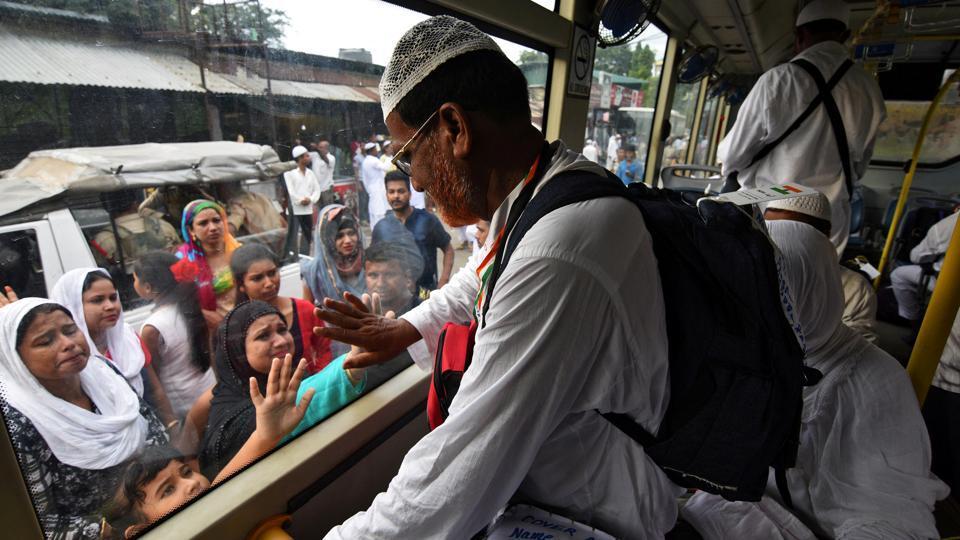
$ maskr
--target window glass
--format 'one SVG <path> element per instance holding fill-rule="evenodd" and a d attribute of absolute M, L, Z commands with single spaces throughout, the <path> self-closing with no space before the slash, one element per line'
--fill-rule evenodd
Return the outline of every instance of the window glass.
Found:
<path fill-rule="evenodd" d="M 911 158 L 924 117 L 931 102 L 895 101 L 886 101 L 887 117 L 879 128 L 872 159 L 876 161 L 885 161 L 901 163 L 907 161 Z M 931 164 L 941 163 L 960 155 L 960 103 L 947 101 L 940 104 L 931 121 L 921 152 L 920 163 Z"/>
<path fill-rule="evenodd" d="M 707 165 L 708 154 L 717 114 L 719 106 L 719 98 L 708 99 L 705 104 L 697 137 L 697 145 L 694 150 L 693 164 Z"/>
<path fill-rule="evenodd" d="M 533 0 L 533 2 L 551 11 L 555 11 L 557 4 L 557 0 Z"/>
<path fill-rule="evenodd" d="M 46 297 L 46 288 L 36 232 L 32 229 L 25 229 L 16 231 L 0 233 L 0 282 L 11 286 L 23 296 L 40 297 Z"/>
<path fill-rule="evenodd" d="M 697 103 L 699 96 L 700 82 L 687 84 L 679 82 L 676 87 L 670 118 L 671 126 L 670 133 L 665 142 L 663 149 L 663 167 L 687 162 L 686 156 L 691 134 Z"/>
<path fill-rule="evenodd" d="M 1 400 L 2 412 L 47 537 L 99 537 L 104 517 L 120 531 L 151 522 L 184 501 L 175 489 L 170 498 L 161 484 L 199 481 L 206 487 L 223 478 L 256 423 L 247 378 L 265 379 L 272 357 L 288 353 L 307 360 L 307 384 L 320 389 L 305 422 L 288 436 L 294 437 L 413 363 L 407 354 L 364 372 L 347 372 L 338 360 L 349 346 L 315 336 L 314 302 L 349 293 L 379 292 L 385 310 L 401 314 L 416 306 L 466 262 L 484 229 L 449 228 L 440 221 L 428 196 L 412 191 L 402 177 L 387 183 L 394 149 L 383 121 L 377 84 L 398 38 L 427 15 L 377 0 L 356 0 L 319 9 L 312 3 L 281 0 L 211 2 L 159 0 L 87 1 L 0 2 L 0 152 L 3 182 L 27 185 L 38 177 L 66 190 L 38 188 L 14 210 L 0 204 L 0 226 L 25 229 L 0 234 L 0 278 L 23 297 L 49 295 L 43 280 L 94 263 L 108 271 L 124 314 L 120 327 L 113 300 L 88 310 L 81 284 L 73 289 L 84 308 L 72 317 L 87 324 L 94 353 L 68 378 L 93 365 L 115 392 L 129 393 L 128 408 L 146 420 L 144 443 L 74 458 L 90 445 L 53 449 L 38 429 L 28 406 Z M 550 56 L 496 37 L 502 50 L 527 76 L 533 125 L 543 130 Z M 55 242 L 41 247 L 28 223 L 53 213 L 71 222 L 49 222 Z M 133 482 L 151 503 L 125 498 L 122 482 Z M 261 314 L 246 299 L 265 301 L 280 313 Z M 217 383 L 230 398 L 211 403 L 210 391 Z M 89 395 L 88 410 L 109 414 Z M 44 268 L 40 260 L 59 261 L 64 268 Z M 33 359 L 43 356 L 32 348 L 23 353 Z M 103 431 L 104 446 L 114 439 Z"/>
<path fill-rule="evenodd" d="M 654 25 L 649 25 L 635 41 L 617 47 L 597 48 L 588 113 L 584 152 L 587 157 L 603 164 L 626 181 L 642 181 L 652 129 L 653 115 L 666 47 L 667 35 Z M 618 149 L 623 149 L 623 156 L 618 156 Z M 637 165 L 632 165 L 635 158 Z"/>

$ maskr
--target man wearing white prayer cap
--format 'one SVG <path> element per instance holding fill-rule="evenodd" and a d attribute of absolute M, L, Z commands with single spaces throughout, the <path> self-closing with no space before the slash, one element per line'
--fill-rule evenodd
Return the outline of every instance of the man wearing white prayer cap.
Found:
<path fill-rule="evenodd" d="M 859 333 L 863 338 L 872 343 L 877 342 L 877 296 L 867 277 L 840 264 L 839 269 L 844 297 L 844 309 L 841 322 Z M 766 221 L 785 220 L 802 222 L 811 225 L 829 239 L 831 230 L 831 210 L 829 201 L 821 192 L 815 194 L 773 201 L 765 207 L 764 217 Z"/>
<path fill-rule="evenodd" d="M 363 146 L 365 156 L 360 166 L 361 180 L 368 197 L 368 217 L 371 231 L 390 209 L 386 194 L 384 183 L 385 175 L 389 168 L 389 163 L 384 163 L 378 156 L 381 147 L 375 142 L 368 142 Z"/>
<path fill-rule="evenodd" d="M 313 237 L 313 209 L 320 199 L 321 191 L 319 181 L 314 173 L 310 168 L 311 158 L 307 148 L 298 144 L 292 151 L 292 156 L 298 167 L 284 173 L 285 184 L 294 216 L 298 222 L 302 232 L 302 237 L 308 250 Z"/>
<path fill-rule="evenodd" d="M 842 256 L 850 231 L 850 188 L 855 188 L 870 162 L 879 125 L 886 116 L 885 105 L 877 81 L 857 65 L 848 65 L 849 50 L 845 43 L 850 35 L 848 27 L 849 8 L 844 0 L 815 0 L 803 6 L 796 20 L 795 57 L 789 62 L 774 67 L 762 75 L 741 106 L 736 123 L 717 149 L 724 178 L 735 174 L 740 185 L 749 188 L 772 184 L 795 183 L 814 188 L 825 194 L 831 203 L 831 241 Z M 819 102 L 802 122 L 797 122 L 820 94 L 814 78 L 797 61 L 806 62 L 821 75 L 827 87 L 837 77 L 830 93 L 835 101 L 846 142 L 846 150 L 837 138 L 825 103 Z M 849 165 L 849 179 L 845 173 L 844 159 Z"/>
<path fill-rule="evenodd" d="M 655 433 L 669 400 L 664 302 L 651 239 L 638 208 L 620 197 L 602 198 L 560 208 L 537 222 L 519 242 L 489 298 L 488 270 L 501 247 L 498 238 L 521 192 L 548 184 L 562 172 L 600 180 L 606 173 L 601 166 L 568 149 L 562 141 L 547 142 L 531 123 L 526 79 L 491 38 L 470 24 L 442 15 L 413 26 L 399 41 L 381 79 L 380 92 L 385 120 L 397 152 L 393 163 L 411 176 L 414 187 L 431 194 L 447 224 L 453 227 L 491 220 L 488 245 L 428 300 L 399 319 L 380 318 L 328 299 L 320 316 L 338 327 L 317 328 L 316 333 L 365 348 L 346 362 L 358 366 L 381 362 L 406 349 L 421 369 L 432 372 L 439 334 L 446 324 L 480 319 L 469 365 L 445 420 L 412 448 L 386 491 L 377 496 L 370 508 L 331 531 L 326 538 L 470 538 L 486 526 L 510 500 L 523 499 L 622 538 L 661 538 L 676 524 L 676 497 L 683 492 L 645 454 L 643 448 L 604 419 L 596 410 L 624 412 Z"/>

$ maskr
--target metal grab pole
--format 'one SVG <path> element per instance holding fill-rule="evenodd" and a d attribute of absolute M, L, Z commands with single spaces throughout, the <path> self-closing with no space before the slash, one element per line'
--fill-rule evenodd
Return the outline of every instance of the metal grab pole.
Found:
<path fill-rule="evenodd" d="M 950 86 L 960 80 L 960 70 L 955 70 L 940 88 L 934 99 L 928 108 L 917 139 L 910 162 L 910 166 L 902 184 L 894 214 L 887 234 L 883 251 L 877 269 L 880 274 L 874 281 L 874 289 L 878 288 L 887 264 L 896 232 L 906 204 L 919 161 L 922 147 L 931 120 L 941 100 L 948 90 Z"/>
<path fill-rule="evenodd" d="M 947 340 L 951 332 L 960 304 L 960 227 L 955 227 L 951 239 L 930 303 L 924 318 L 907 367 L 907 370 L 921 406 L 924 401 L 937 369 Z"/>

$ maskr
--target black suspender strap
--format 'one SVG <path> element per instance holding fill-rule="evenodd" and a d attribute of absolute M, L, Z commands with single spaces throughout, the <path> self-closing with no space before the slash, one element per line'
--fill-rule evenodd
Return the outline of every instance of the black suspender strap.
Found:
<path fill-rule="evenodd" d="M 546 170 L 554 151 L 545 140 L 541 150 L 540 157 L 534 177 L 521 191 L 517 198 L 511 206 L 508 213 L 503 240 L 505 245 L 512 230 L 532 197 Z M 485 329 L 486 316 L 498 278 L 504 264 L 503 259 L 504 245 L 500 245 L 493 263 L 491 276 L 487 285 L 486 300 L 481 308 L 481 316 L 480 327 Z"/>
<path fill-rule="evenodd" d="M 854 63 L 847 58 L 840 66 L 829 81 L 825 81 L 819 70 L 809 61 L 802 59 L 797 59 L 790 62 L 805 70 L 813 79 L 818 89 L 818 94 L 801 114 L 780 137 L 764 146 L 752 159 L 747 168 L 752 166 L 764 158 L 777 146 L 796 131 L 822 103 L 826 108 L 837 143 L 843 169 L 848 195 L 852 197 L 853 189 L 853 182 L 848 143 L 842 117 L 832 94 L 832 90 Z"/>

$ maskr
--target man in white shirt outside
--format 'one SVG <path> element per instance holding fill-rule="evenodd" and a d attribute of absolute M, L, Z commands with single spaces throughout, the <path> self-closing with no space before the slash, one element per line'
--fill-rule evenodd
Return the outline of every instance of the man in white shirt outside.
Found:
<path fill-rule="evenodd" d="M 311 158 L 311 168 L 317 178 L 321 193 L 319 204 L 320 208 L 337 202 L 334 189 L 334 174 L 336 166 L 336 158 L 329 150 L 329 141 L 322 139 L 316 144 L 311 144 L 312 149 L 309 153 Z"/>
<path fill-rule="evenodd" d="M 617 152 L 621 147 L 621 135 L 617 133 L 612 133 L 609 138 L 606 150 L 606 168 L 609 170 L 613 168 L 615 160 L 617 156 Z"/>
<path fill-rule="evenodd" d="M 420 368 L 430 372 L 439 334 L 446 322 L 464 323 L 491 302 L 477 334 L 471 360 L 445 422 L 413 446 L 387 490 L 376 497 L 368 511 L 359 513 L 328 533 L 327 538 L 470 538 L 487 524 L 516 495 L 623 538 L 660 538 L 676 524 L 676 498 L 681 492 L 647 456 L 642 447 L 600 416 L 596 410 L 625 412 L 653 433 L 658 429 L 669 399 L 667 348 L 663 295 L 650 235 L 635 204 L 614 196 L 563 207 L 543 218 L 523 237 L 498 280 L 490 302 L 479 294 L 488 287 L 481 278 L 500 242 L 489 242 L 483 262 L 476 257 L 420 306 L 397 319 L 381 318 L 358 308 L 359 300 L 346 303 L 327 299 L 318 316 L 336 326 L 315 328 L 316 334 L 358 344 L 366 350 L 347 359 L 354 366 L 384 362 L 406 348 Z M 531 125 L 527 86 L 523 75 L 490 38 L 471 25 L 446 15 L 421 22 L 400 38 L 379 87 L 386 124 L 398 149 L 396 162 L 418 189 L 429 191 L 448 226 L 461 226 L 483 219 L 491 221 L 490 234 L 496 239 L 525 184 L 541 186 L 563 172 L 603 176 L 604 168 L 567 149 L 560 140 L 547 145 L 541 132 Z"/>
<path fill-rule="evenodd" d="M 364 145 L 365 156 L 361 164 L 361 177 L 364 188 L 368 196 L 368 217 L 371 230 L 375 227 L 378 221 L 390 210 L 386 195 L 384 180 L 389 167 L 378 158 L 378 145 L 374 142 L 369 142 Z"/>
<path fill-rule="evenodd" d="M 583 156 L 592 161 L 599 164 L 598 149 L 596 145 L 593 140 L 588 138 L 585 142 L 582 152 Z"/>
<path fill-rule="evenodd" d="M 297 168 L 284 173 L 284 180 L 294 216 L 300 226 L 304 242 L 308 250 L 312 240 L 313 214 L 315 206 L 320 199 L 321 191 L 317 178 L 310 168 L 310 155 L 305 147 L 298 145 L 292 151 L 293 158 L 297 163 Z"/>
<path fill-rule="evenodd" d="M 825 194 L 830 201 L 832 212 L 832 241 L 841 255 L 846 245 L 850 227 L 850 201 L 837 140 L 825 105 L 820 104 L 801 125 L 756 163 L 751 164 L 762 149 L 782 137 L 820 93 L 815 81 L 803 68 L 792 63 L 784 63 L 763 74 L 742 104 L 735 124 L 718 148 L 718 160 L 722 162 L 722 174 L 725 178 L 736 171 L 741 186 L 746 188 L 787 183 L 795 183 L 814 188 Z M 883 97 L 875 79 L 855 64 L 837 82 L 831 93 L 839 110 L 848 144 L 851 173 L 850 184 L 855 187 L 870 162 L 878 127 L 886 115 Z M 850 56 L 844 44 L 850 34 L 848 28 L 849 8 L 846 2 L 835 0 L 814 0 L 802 9 L 797 20 L 795 48 L 798 53 L 794 58 L 809 61 L 828 82 Z"/>

